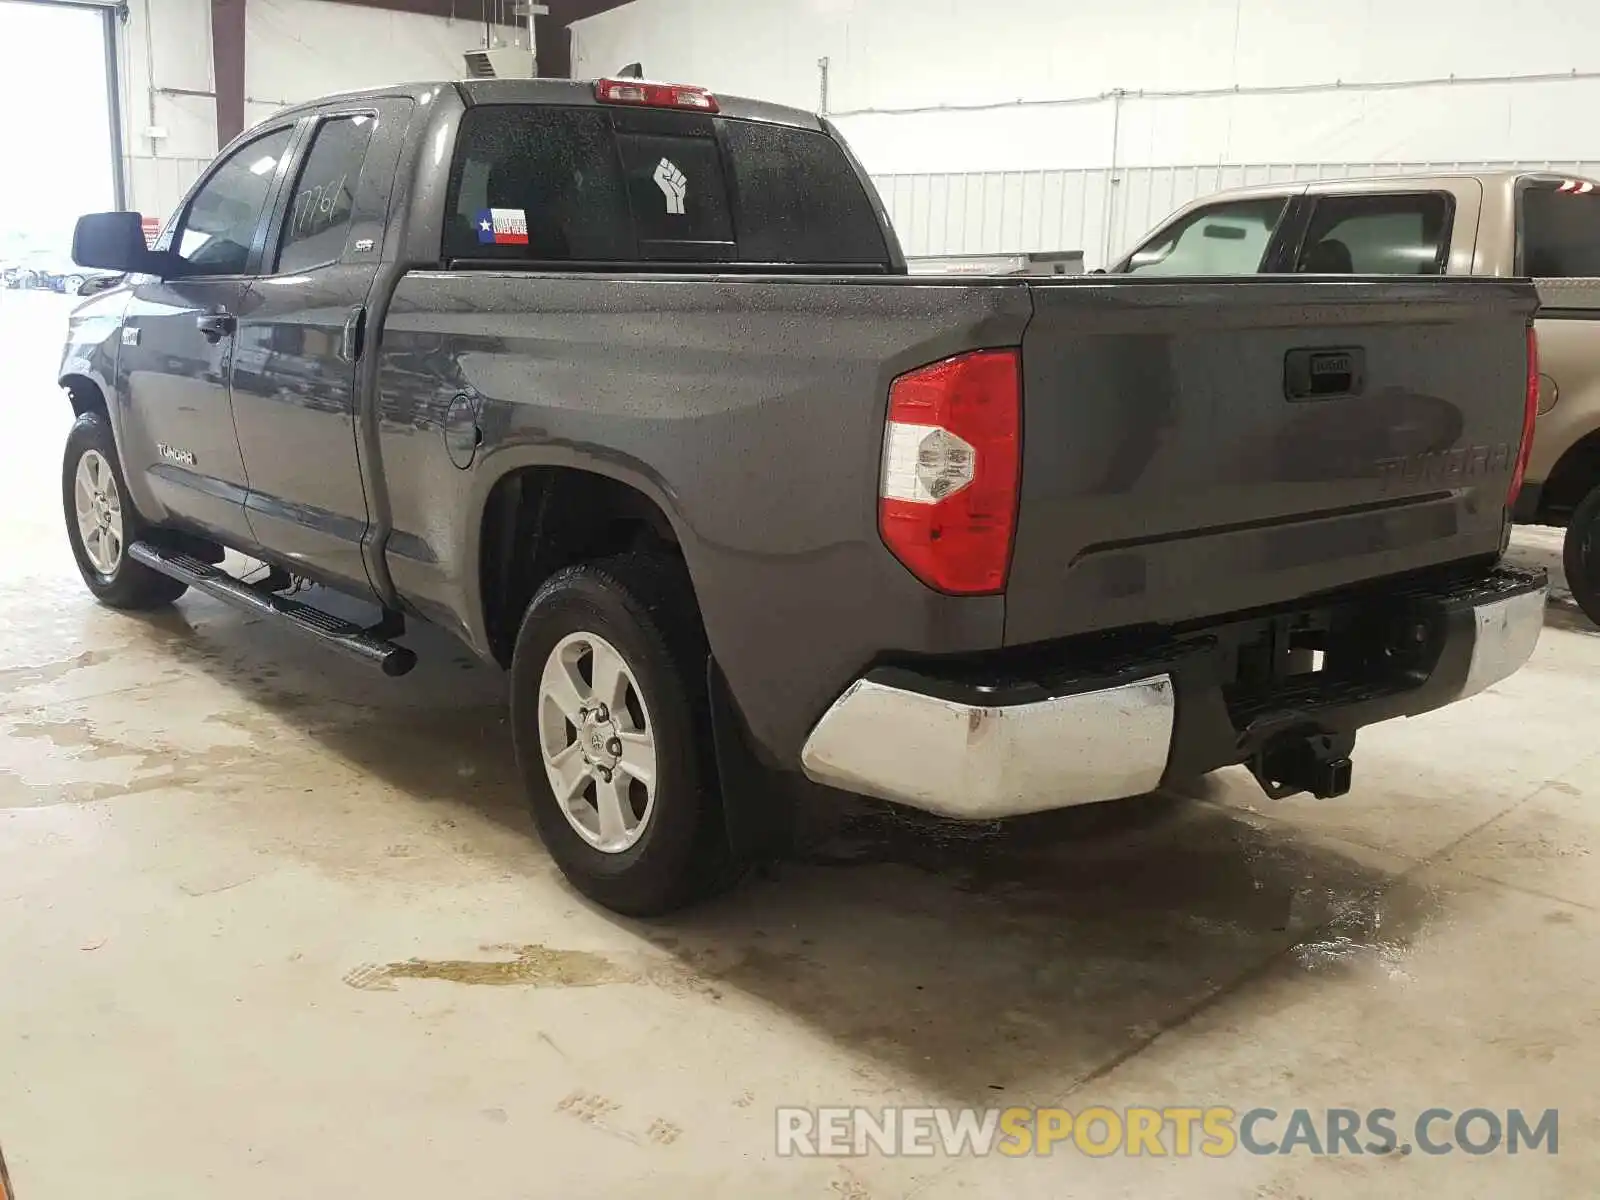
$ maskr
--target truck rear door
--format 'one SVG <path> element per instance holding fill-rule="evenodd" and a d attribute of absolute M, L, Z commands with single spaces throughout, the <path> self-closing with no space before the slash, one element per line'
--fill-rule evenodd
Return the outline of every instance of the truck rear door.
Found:
<path fill-rule="evenodd" d="M 1260 276 L 1226 280 L 1095 279 L 1031 284 L 1036 310 L 1023 341 L 1024 403 L 1022 489 L 1007 603 L 1008 644 L 1148 622 L 1170 624 L 1273 604 L 1440 564 L 1496 557 L 1502 546 L 1507 496 L 1526 416 L 1528 328 L 1536 298 L 1526 283 L 1488 280 L 1320 279 Z"/>
<path fill-rule="evenodd" d="M 256 542 L 307 575 L 357 593 L 371 590 L 361 550 L 369 513 L 357 449 L 355 419 L 356 374 L 365 339 L 365 306 L 381 259 L 385 222 L 398 159 L 413 101 L 397 96 L 333 107 L 305 119 L 300 146 L 264 252 L 262 273 L 254 281 L 238 322 L 233 380 L 234 419 L 249 483 L 246 512 Z"/>

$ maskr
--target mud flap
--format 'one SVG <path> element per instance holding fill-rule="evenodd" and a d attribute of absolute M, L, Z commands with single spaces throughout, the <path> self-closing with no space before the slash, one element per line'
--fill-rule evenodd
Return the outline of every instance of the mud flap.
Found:
<path fill-rule="evenodd" d="M 707 685 L 724 822 L 730 849 L 735 861 L 750 862 L 782 855 L 791 842 L 794 810 L 793 798 L 780 773 L 766 766 L 756 756 L 728 684 L 714 658 L 707 657 Z"/>

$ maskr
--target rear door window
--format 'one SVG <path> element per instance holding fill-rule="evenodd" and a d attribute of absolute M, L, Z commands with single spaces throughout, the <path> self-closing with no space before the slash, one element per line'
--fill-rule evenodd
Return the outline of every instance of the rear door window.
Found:
<path fill-rule="evenodd" d="M 1285 196 L 1226 202 L 1204 207 L 1157 233 L 1129 259 L 1124 273 L 1157 276 L 1226 276 L 1256 274 L 1289 200 Z"/>
<path fill-rule="evenodd" d="M 1536 278 L 1584 278 L 1600 276 L 1600 190 L 1587 181 L 1551 181 L 1536 181 L 1523 188 L 1520 199 L 1520 273 Z"/>
<path fill-rule="evenodd" d="M 1296 263 L 1296 272 L 1323 274 L 1436 275 L 1444 273 L 1449 247 L 1449 231 L 1453 208 L 1450 198 L 1441 192 L 1318 196 Z"/>
<path fill-rule="evenodd" d="M 330 118 L 319 125 L 286 210 L 277 266 L 279 273 L 305 271 L 337 261 L 341 257 L 352 219 L 354 198 L 373 132 L 374 120 L 370 113 Z"/>

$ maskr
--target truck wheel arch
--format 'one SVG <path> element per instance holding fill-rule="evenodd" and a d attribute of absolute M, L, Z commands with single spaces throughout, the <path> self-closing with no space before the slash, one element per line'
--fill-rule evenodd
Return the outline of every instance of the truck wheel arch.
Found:
<path fill-rule="evenodd" d="M 89 376 L 78 373 L 69 373 L 60 377 L 58 382 L 66 391 L 75 416 L 82 416 L 88 412 L 99 412 L 109 415 L 109 410 L 104 390 L 98 382 Z"/>
<path fill-rule="evenodd" d="M 529 464 L 510 467 L 497 475 L 490 486 L 480 516 L 478 567 L 479 600 L 485 635 L 494 659 L 508 666 L 523 614 L 542 582 L 565 566 L 647 547 L 683 556 L 679 528 L 663 502 L 630 480 L 576 466 Z"/>
<path fill-rule="evenodd" d="M 1600 428 L 1595 428 L 1574 441 L 1563 453 L 1549 473 L 1540 492 L 1537 519 L 1563 521 L 1591 490 L 1600 485 Z"/>

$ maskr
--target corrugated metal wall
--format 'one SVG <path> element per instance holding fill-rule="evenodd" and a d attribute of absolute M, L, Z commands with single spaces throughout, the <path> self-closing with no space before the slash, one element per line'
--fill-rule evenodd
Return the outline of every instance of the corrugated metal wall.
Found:
<path fill-rule="evenodd" d="M 1152 167 L 1117 169 L 894 175 L 874 177 L 908 256 L 968 253 L 1083 250 L 1089 270 L 1120 257 L 1176 208 L 1197 197 L 1232 188 L 1266 183 L 1454 170 L 1476 171 L 1530 169 L 1596 176 L 1600 163 L 1542 161 L 1538 162 L 1473 162 L 1295 163 Z"/>

